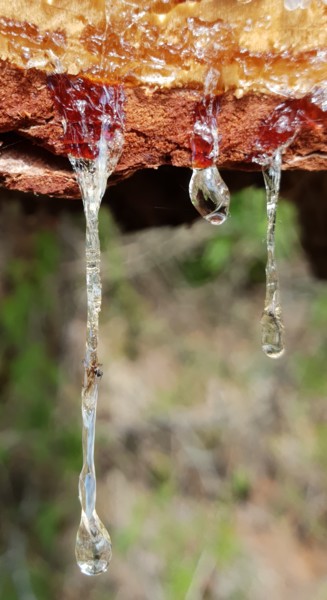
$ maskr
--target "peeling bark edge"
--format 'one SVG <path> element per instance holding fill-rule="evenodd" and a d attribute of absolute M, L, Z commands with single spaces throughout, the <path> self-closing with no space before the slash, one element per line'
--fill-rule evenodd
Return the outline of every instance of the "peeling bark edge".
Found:
<path fill-rule="evenodd" d="M 47 86 L 46 74 L 35 69 L 23 70 L 5 61 L 0 61 L 0 185 L 10 189 L 56 197 L 77 198 L 79 194 L 75 179 L 63 149 L 61 119 L 54 106 L 52 98 Z M 188 89 L 171 89 L 151 90 L 144 88 L 126 88 L 126 126 L 124 151 L 111 183 L 127 177 L 141 169 L 170 165 L 181 167 L 191 166 L 190 138 L 195 107 L 201 98 L 199 91 Z M 258 130 L 284 98 L 250 93 L 239 99 L 229 92 L 220 97 L 220 110 L 218 125 L 220 141 L 219 166 L 226 169 L 259 171 L 260 166 L 251 161 L 255 146 Z M 303 169 L 311 171 L 327 170 L 327 115 L 322 126 L 310 130 L 303 128 L 283 157 L 283 169 Z"/>

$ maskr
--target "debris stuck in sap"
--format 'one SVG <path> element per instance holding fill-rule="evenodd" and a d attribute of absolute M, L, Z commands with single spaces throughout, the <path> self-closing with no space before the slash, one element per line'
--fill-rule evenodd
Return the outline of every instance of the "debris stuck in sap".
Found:
<path fill-rule="evenodd" d="M 102 198 L 106 188 L 108 178 L 115 168 L 122 152 L 124 123 L 124 94 L 122 88 L 91 83 L 83 78 L 57 74 L 49 77 L 49 84 L 53 92 L 57 106 L 63 118 L 65 134 L 64 142 L 80 188 L 86 219 L 86 259 L 87 315 L 86 350 L 84 364 L 84 379 L 82 391 L 83 445 L 83 465 L 79 481 L 79 497 L 81 505 L 81 520 L 76 539 L 76 558 L 81 571 L 87 575 L 96 575 L 107 570 L 112 555 L 110 535 L 96 513 L 96 479 L 94 461 L 94 448 L 96 413 L 99 381 L 102 374 L 97 355 L 98 341 L 99 317 L 101 306 L 100 248 L 98 228 L 98 214 Z"/>

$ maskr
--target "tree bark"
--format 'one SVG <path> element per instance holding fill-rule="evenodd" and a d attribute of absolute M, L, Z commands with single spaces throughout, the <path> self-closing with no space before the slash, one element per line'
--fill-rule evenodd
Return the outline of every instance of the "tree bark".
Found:
<path fill-rule="evenodd" d="M 12 65 L 7 61 L 0 61 L 0 180 L 2 185 L 10 189 L 68 198 L 78 197 L 78 189 L 63 148 L 61 119 L 56 109 L 48 87 L 46 73 L 33 69 L 25 70 Z M 111 183 L 127 177 L 141 169 L 170 165 L 180 167 L 191 166 L 190 138 L 193 126 L 195 108 L 201 100 L 201 92 L 190 89 L 172 89 L 150 90 L 143 87 L 126 88 L 126 126 L 124 151 Z M 279 96 L 249 93 L 238 99 L 230 92 L 219 95 L 219 112 L 217 124 L 220 138 L 219 157 L 219 167 L 233 170 L 260 170 L 260 166 L 252 160 L 260 128 L 274 111 L 285 99 Z M 311 127 L 304 123 L 283 157 L 283 169 L 303 169 L 311 171 L 327 169 L 327 113 L 322 113 L 323 117 Z"/>

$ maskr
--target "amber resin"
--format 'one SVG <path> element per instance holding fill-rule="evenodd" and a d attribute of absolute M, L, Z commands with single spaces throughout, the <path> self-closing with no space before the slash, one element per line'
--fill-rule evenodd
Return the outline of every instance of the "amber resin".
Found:
<path fill-rule="evenodd" d="M 215 91 L 220 94 L 232 89 L 237 96 L 252 91 L 299 98 L 309 94 L 314 87 L 322 90 L 322 102 L 326 102 L 327 5 L 321 0 L 313 0 L 306 10 L 285 10 L 284 0 L 257 0 L 244 4 L 236 0 L 192 0 L 142 0 L 109 2 L 109 0 L 82 0 L 78 2 L 37 0 L 31 3 L 14 0 L 0 0 L 0 58 L 7 59 L 25 68 L 38 67 L 52 72 L 54 55 L 60 58 L 65 71 L 71 74 L 87 74 L 94 79 L 115 83 L 167 87 L 177 86 L 202 88 L 209 67 L 213 67 L 219 72 Z"/>

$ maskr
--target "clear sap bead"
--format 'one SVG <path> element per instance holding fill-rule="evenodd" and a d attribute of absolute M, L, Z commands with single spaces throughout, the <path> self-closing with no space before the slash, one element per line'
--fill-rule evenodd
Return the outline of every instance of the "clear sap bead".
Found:
<path fill-rule="evenodd" d="M 112 557 L 112 549 L 111 540 L 108 532 L 95 512 L 89 520 L 83 511 L 82 513 L 81 520 L 76 539 L 75 553 L 77 563 L 82 573 L 89 576 L 101 574 L 107 570 Z"/>
<path fill-rule="evenodd" d="M 262 334 L 262 350 L 269 358 L 279 358 L 284 352 L 285 348 L 283 338 L 284 328 L 280 317 L 273 311 L 266 309 L 263 313 L 261 320 Z"/>
<path fill-rule="evenodd" d="M 190 196 L 192 203 L 202 217 L 214 225 L 219 225 L 223 224 L 229 215 L 230 195 L 228 188 L 220 175 L 216 166 L 212 166 L 202 169 L 193 169 L 192 177 L 190 181 L 189 190 Z"/>

